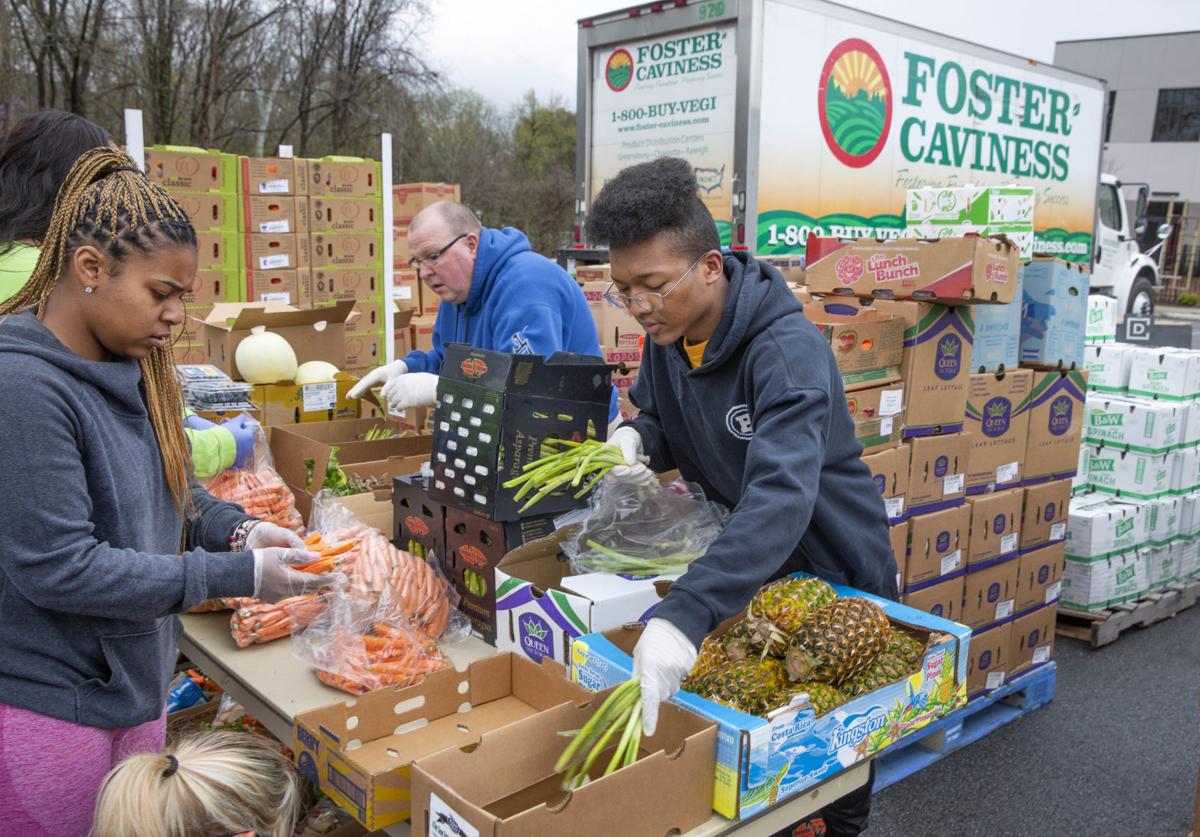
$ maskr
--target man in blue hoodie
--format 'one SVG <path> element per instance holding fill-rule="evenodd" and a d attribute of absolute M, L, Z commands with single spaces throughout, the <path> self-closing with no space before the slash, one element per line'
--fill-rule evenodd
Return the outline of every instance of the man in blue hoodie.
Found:
<path fill-rule="evenodd" d="M 408 233 L 412 269 L 441 300 L 434 331 L 432 350 L 414 351 L 369 373 L 348 393 L 352 399 L 379 385 L 390 411 L 432 405 L 436 399 L 437 380 L 446 344 L 461 343 L 482 349 L 519 354 L 551 355 L 558 351 L 600 356 L 596 326 L 579 285 L 557 264 L 531 250 L 526 235 L 513 228 L 494 229 L 482 227 L 473 212 L 462 204 L 445 201 L 428 206 L 414 217 Z M 610 421 L 618 415 L 615 389 L 610 403 Z"/>
<path fill-rule="evenodd" d="M 598 195 L 590 212 L 589 236 L 609 246 L 613 284 L 608 300 L 629 309 L 648 333 L 639 377 L 629 396 L 641 413 L 611 435 L 624 452 L 627 466 L 614 470 L 609 479 L 646 480 L 650 472 L 678 468 L 684 478 L 701 485 L 709 498 L 732 508 L 726 529 L 670 588 L 633 652 L 635 669 L 642 679 L 644 732 L 653 734 L 661 701 L 671 697 L 694 664 L 701 640 L 724 620 L 742 611 L 762 584 L 797 569 L 888 598 L 898 597 L 885 508 L 861 453 L 833 354 L 775 269 L 742 253 L 722 254 L 714 220 L 698 196 L 692 166 L 682 159 L 663 158 L 622 170 Z M 829 837 L 858 834 L 866 827 L 871 783 L 823 810 Z"/>

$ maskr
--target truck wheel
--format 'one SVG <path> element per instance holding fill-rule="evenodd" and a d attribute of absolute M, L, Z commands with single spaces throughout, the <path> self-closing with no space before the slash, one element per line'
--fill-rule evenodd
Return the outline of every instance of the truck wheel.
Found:
<path fill-rule="evenodd" d="M 1155 297 L 1154 288 L 1149 278 L 1144 275 L 1139 275 L 1135 280 L 1130 290 L 1127 314 L 1134 316 L 1147 317 L 1152 315 L 1155 307 Z"/>

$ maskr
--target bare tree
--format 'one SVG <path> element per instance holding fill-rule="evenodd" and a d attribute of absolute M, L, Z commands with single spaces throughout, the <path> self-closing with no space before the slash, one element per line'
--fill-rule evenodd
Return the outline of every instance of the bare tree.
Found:
<path fill-rule="evenodd" d="M 23 43 L 34 65 L 37 79 L 37 99 L 39 107 L 59 106 L 81 115 L 87 115 L 90 98 L 89 82 L 102 34 L 109 21 L 106 16 L 109 0 L 10 0 L 10 7 Z"/>

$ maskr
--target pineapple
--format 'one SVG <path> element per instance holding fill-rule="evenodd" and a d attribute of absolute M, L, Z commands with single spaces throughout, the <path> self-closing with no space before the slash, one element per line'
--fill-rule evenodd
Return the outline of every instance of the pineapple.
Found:
<path fill-rule="evenodd" d="M 699 678 L 693 688 L 695 693 L 745 713 L 761 716 L 788 703 L 792 690 L 782 662 L 774 657 L 763 660 L 752 659 L 729 663 L 711 671 Z"/>
<path fill-rule="evenodd" d="M 907 631 L 900 629 L 892 629 L 886 653 L 898 656 L 908 664 L 914 667 L 921 661 L 925 653 L 926 644 L 923 639 Z"/>
<path fill-rule="evenodd" d="M 840 598 L 819 611 L 803 624 L 789 646 L 786 657 L 787 672 L 793 681 L 814 680 L 836 684 L 864 670 L 887 647 L 891 630 L 888 620 L 880 607 L 866 598 Z"/>
<path fill-rule="evenodd" d="M 887 647 L 879 657 L 860 673 L 842 682 L 839 687 L 850 697 L 855 697 L 875 690 L 909 676 L 916 672 L 924 654 L 925 644 L 921 639 L 906 631 L 892 628 Z"/>
<path fill-rule="evenodd" d="M 693 685 L 699 678 L 722 665 L 731 661 L 729 656 L 725 649 L 723 637 L 709 636 L 704 639 L 701 645 L 697 656 L 697 660 L 687 678 L 682 681 L 681 688 L 686 690 L 693 691 Z"/>
<path fill-rule="evenodd" d="M 752 599 L 748 609 L 745 621 L 750 629 L 752 650 L 760 656 L 784 657 L 789 641 L 807 618 L 836 599 L 837 595 L 831 586 L 821 579 L 788 577 L 777 581 L 763 588 Z"/>
<path fill-rule="evenodd" d="M 722 648 L 729 659 L 736 662 L 748 659 L 753 652 L 752 633 L 748 622 L 744 620 L 734 625 L 721 639 Z"/>
<path fill-rule="evenodd" d="M 850 696 L 840 689 L 829 684 L 816 681 L 808 681 L 795 684 L 790 688 L 793 693 L 806 692 L 816 716 L 824 715 L 837 706 L 846 702 Z"/>

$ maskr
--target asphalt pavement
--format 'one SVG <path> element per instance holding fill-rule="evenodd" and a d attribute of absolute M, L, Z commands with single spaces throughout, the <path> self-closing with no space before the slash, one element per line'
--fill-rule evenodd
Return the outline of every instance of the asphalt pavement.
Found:
<path fill-rule="evenodd" d="M 1059 636 L 1055 648 L 1058 670 L 1055 701 L 1006 725 L 876 795 L 867 834 L 871 837 L 1108 837 L 1182 837 L 1191 830 L 1200 757 L 1200 608 L 1199 604 L 1151 628 L 1129 630 L 1114 643 L 1099 649 Z"/>

